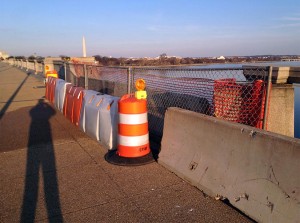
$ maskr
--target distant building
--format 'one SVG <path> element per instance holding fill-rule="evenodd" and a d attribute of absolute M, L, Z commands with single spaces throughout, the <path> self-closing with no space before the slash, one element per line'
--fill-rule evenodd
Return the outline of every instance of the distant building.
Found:
<path fill-rule="evenodd" d="M 221 60 L 225 60 L 225 57 L 223 56 L 219 56 L 221 57 L 217 57 L 216 59 Z"/>
<path fill-rule="evenodd" d="M 166 56 L 163 58 L 169 58 L 167 59 L 173 58 L 182 59 L 182 57 L 176 56 Z M 159 57 L 155 57 L 152 59 L 157 60 L 161 59 L 161 56 L 157 56 Z"/>
<path fill-rule="evenodd" d="M 0 58 L 1 58 L 5 59 L 9 57 L 9 54 L 4 51 L 1 51 L 0 49 Z"/>

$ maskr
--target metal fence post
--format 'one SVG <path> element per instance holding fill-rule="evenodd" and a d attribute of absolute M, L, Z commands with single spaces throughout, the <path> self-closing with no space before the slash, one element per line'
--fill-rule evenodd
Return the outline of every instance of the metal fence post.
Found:
<path fill-rule="evenodd" d="M 272 66 L 269 66 L 268 78 L 266 94 L 265 101 L 264 113 L 263 122 L 263 129 L 266 130 L 267 130 L 267 120 L 268 122 L 267 118 L 268 114 L 269 100 L 271 88 L 272 78 Z"/>
<path fill-rule="evenodd" d="M 132 67 L 128 67 L 127 70 L 127 94 L 131 94 L 131 90 L 132 80 L 131 82 L 132 74 Z"/>
<path fill-rule="evenodd" d="M 84 70 L 85 84 L 85 89 L 88 90 L 88 76 L 86 64 L 84 64 Z"/>
<path fill-rule="evenodd" d="M 67 72 L 66 74 L 67 71 L 66 66 L 66 62 L 64 62 L 64 78 L 66 82 L 67 80 Z"/>
<path fill-rule="evenodd" d="M 42 74 L 44 78 L 46 75 L 45 69 L 45 65 L 44 60 L 41 62 L 42 66 Z"/>

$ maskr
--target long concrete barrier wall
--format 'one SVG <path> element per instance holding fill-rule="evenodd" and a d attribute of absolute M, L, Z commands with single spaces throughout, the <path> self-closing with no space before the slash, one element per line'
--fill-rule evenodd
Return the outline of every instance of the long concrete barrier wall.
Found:
<path fill-rule="evenodd" d="M 268 132 L 244 125 L 229 122 L 197 113 L 177 108 L 169 108 L 165 115 L 164 132 L 158 162 L 176 174 L 189 182 L 210 196 L 220 199 L 228 199 L 230 203 L 252 218 L 260 222 L 300 222 L 300 140 L 274 133 Z"/>

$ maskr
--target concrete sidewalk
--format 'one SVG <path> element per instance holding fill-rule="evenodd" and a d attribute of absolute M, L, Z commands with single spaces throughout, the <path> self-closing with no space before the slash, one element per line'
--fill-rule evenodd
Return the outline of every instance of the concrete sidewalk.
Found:
<path fill-rule="evenodd" d="M 117 166 L 107 163 L 104 158 L 107 150 L 94 140 L 84 134 L 67 120 L 62 114 L 42 99 L 45 91 L 41 78 L 0 62 L 0 177 L 1 181 L 0 190 L 0 222 L 31 222 L 35 221 L 44 222 L 252 222 L 250 220 L 223 203 L 206 196 L 200 191 L 182 180 L 155 162 L 144 166 L 132 167 Z"/>

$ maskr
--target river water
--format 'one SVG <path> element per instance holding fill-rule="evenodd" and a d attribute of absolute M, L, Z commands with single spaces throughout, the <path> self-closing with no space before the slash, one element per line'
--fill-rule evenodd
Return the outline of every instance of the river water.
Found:
<path fill-rule="evenodd" d="M 198 66 L 191 66 L 187 68 L 236 68 L 240 68 L 244 65 L 266 66 L 277 66 L 296 67 L 300 67 L 300 63 L 299 61 L 295 62 L 291 62 L 284 61 L 280 62 L 276 62 L 258 63 L 254 63 L 234 64 L 217 64 Z M 294 137 L 296 138 L 300 138 L 300 84 L 294 84 L 294 118 L 294 127 L 295 125 L 294 133 Z"/>

